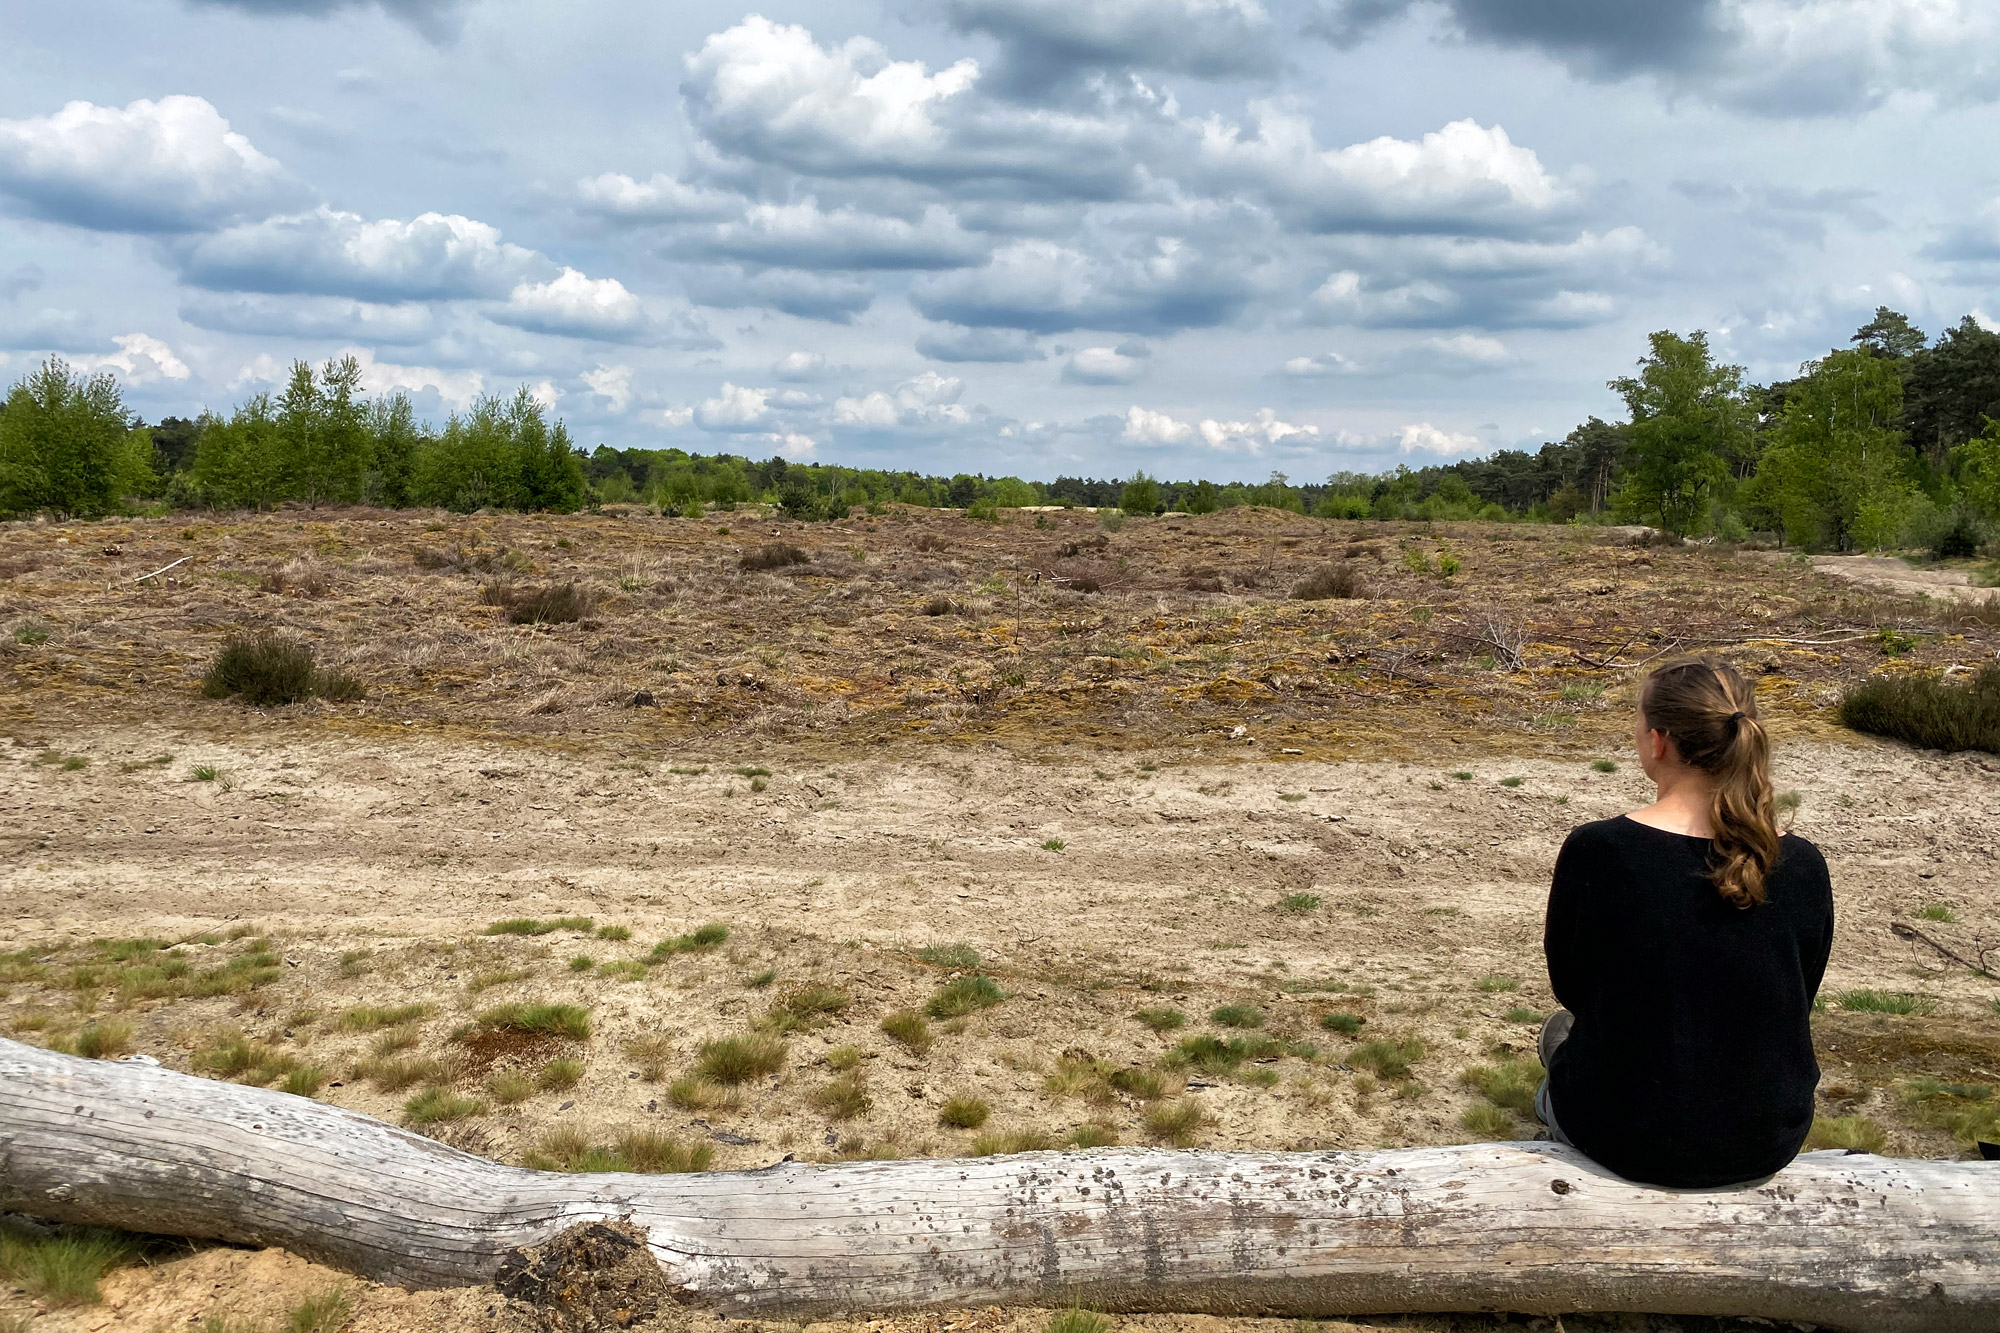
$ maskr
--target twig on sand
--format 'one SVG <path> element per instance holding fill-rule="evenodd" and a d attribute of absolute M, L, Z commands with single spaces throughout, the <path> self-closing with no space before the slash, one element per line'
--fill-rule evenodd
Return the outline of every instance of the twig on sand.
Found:
<path fill-rule="evenodd" d="M 132 580 L 135 584 L 155 577 L 185 563 L 193 557 L 181 557 L 168 565 Z"/>
<path fill-rule="evenodd" d="M 1906 923 L 1892 921 L 1890 928 L 1893 935 L 1904 940 L 1925 945 L 1949 960 L 1981 976 L 1993 976 L 1992 969 L 1987 966 L 1985 960 L 1998 946 L 1981 943 L 1975 945 L 1979 961 L 1971 960 Z"/>

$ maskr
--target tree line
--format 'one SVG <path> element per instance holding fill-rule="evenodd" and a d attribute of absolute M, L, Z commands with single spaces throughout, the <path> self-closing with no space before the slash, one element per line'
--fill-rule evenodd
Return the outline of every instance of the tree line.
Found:
<path fill-rule="evenodd" d="M 0 409 L 0 514 L 89 517 L 131 507 L 253 509 L 285 504 L 572 511 L 597 504 L 636 503 L 689 517 L 746 503 L 770 503 L 795 520 L 826 519 L 892 503 L 964 509 L 978 517 L 1028 505 L 1112 506 L 1130 513 L 1191 512 L 1258 504 L 1331 518 L 1646 522 L 1676 534 L 1775 535 L 1798 547 L 1843 550 L 1912 544 L 1963 556 L 1994 540 L 2000 520 L 2000 337 L 1969 317 L 1931 341 L 1902 314 L 1881 307 L 1846 345 L 1805 364 L 1797 377 L 1760 386 L 1714 356 L 1705 333 L 1654 332 L 1633 374 L 1609 382 L 1628 410 L 1622 422 L 1592 418 L 1536 451 L 1502 450 L 1481 458 L 1297 485 L 1276 471 L 1263 483 L 1060 476 L 1049 482 L 961 473 L 950 476 L 669 449 L 582 449 L 527 391 L 482 398 L 439 428 L 418 421 L 406 394 L 364 399 L 354 358 L 295 364 L 283 391 L 258 394 L 230 412 L 144 424 L 132 419 L 111 376 L 79 374 L 54 357 L 14 385 Z"/>

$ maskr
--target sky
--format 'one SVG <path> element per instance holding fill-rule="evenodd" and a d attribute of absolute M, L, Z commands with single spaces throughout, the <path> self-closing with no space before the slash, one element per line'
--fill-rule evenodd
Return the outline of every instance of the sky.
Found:
<path fill-rule="evenodd" d="M 430 420 L 526 385 L 588 446 L 679 448 L 944 473 L 1317 479 L 1537 446 L 1623 406 L 1605 386 L 1642 356 L 1648 331 L 1700 329 L 1755 381 L 1790 375 L 1890 304 L 1928 330 L 2000 315 L 2000 7 L 1982 0 L 805 0 L 623 4 L 602 0 L 0 0 L 9 78 L 0 84 L 0 377 L 11 382 L 50 354 L 115 375 L 146 420 L 228 408 L 281 383 L 292 361 L 356 355 L 371 393 L 407 391 Z"/>

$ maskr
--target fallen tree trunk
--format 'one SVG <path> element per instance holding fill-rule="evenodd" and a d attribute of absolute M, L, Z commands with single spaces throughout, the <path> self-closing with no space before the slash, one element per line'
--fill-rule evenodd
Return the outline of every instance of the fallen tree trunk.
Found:
<path fill-rule="evenodd" d="M 1491 1144 L 1369 1152 L 1233 1153 L 1117 1150 L 816 1166 L 786 1162 L 758 1171 L 659 1176 L 542 1173 L 495 1164 L 353 1112 L 285 1094 L 204 1080 L 143 1063 L 88 1061 L 0 1040 L 0 1207 L 42 1217 L 284 1248 L 371 1278 L 415 1287 L 491 1282 L 512 1253 L 597 1221 L 635 1228 L 678 1298 L 736 1316 L 1006 1303 L 1304 1317 L 1383 1312 L 1639 1312 L 1757 1316 L 1886 1333 L 2000 1330 L 2000 1166 L 1809 1153 L 1762 1186 L 1720 1191 L 1672 1191 L 1627 1183 L 1557 1144 Z"/>

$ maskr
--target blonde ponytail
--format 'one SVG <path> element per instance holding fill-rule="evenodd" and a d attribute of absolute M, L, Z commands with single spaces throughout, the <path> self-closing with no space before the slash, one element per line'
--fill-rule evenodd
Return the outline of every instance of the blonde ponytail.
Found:
<path fill-rule="evenodd" d="M 1757 714 L 1752 686 L 1732 667 L 1709 657 L 1674 662 L 1654 672 L 1643 687 L 1641 707 L 1647 726 L 1671 737 L 1683 761 L 1714 778 L 1711 808 L 1712 839 L 1717 858 L 1710 875 L 1723 898 L 1742 909 L 1765 901 L 1765 881 L 1778 857 L 1780 839 L 1769 772 L 1771 744 Z"/>

